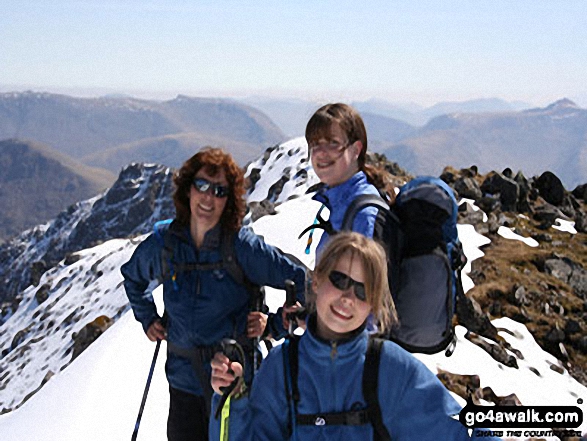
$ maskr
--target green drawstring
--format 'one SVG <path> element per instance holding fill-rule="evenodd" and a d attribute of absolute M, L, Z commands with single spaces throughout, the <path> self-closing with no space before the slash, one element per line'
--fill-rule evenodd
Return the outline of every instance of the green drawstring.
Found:
<path fill-rule="evenodd" d="M 315 229 L 311 229 L 310 232 L 307 243 L 305 251 L 305 254 L 308 255 L 310 254 L 310 250 L 313 240 L 313 236 Z M 326 205 L 322 204 L 314 220 L 314 225 L 318 224 L 320 215 L 325 206 Z"/>

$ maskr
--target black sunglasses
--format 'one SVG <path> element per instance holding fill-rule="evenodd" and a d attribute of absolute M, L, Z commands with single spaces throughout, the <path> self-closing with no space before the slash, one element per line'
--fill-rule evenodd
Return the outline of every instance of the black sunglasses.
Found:
<path fill-rule="evenodd" d="M 364 283 L 356 281 L 349 276 L 339 271 L 334 270 L 330 272 L 328 277 L 333 286 L 341 291 L 345 291 L 354 286 L 354 293 L 357 298 L 362 301 L 366 301 L 366 296 L 365 287 Z"/>
<path fill-rule="evenodd" d="M 213 195 L 218 198 L 223 198 L 228 196 L 229 192 L 228 187 L 219 184 L 215 184 L 203 178 L 195 178 L 193 181 L 193 185 L 198 192 L 204 193 L 211 189 L 212 189 Z"/>

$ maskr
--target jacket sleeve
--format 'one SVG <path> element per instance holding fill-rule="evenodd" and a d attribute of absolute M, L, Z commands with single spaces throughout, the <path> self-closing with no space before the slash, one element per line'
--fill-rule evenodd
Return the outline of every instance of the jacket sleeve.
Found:
<path fill-rule="evenodd" d="M 135 250 L 129 261 L 122 265 L 121 272 L 124 279 L 123 284 L 135 317 L 141 324 L 146 333 L 149 326 L 155 319 L 159 318 L 153 298 L 152 291 L 160 282 L 161 272 L 161 247 L 154 235 L 149 235 Z"/>
<path fill-rule="evenodd" d="M 283 344 L 272 350 L 262 364 L 253 383 L 250 395 L 252 438 L 256 441 L 264 441 L 285 440 L 289 439 L 289 408 L 285 391 L 284 374 L 282 352 Z"/>
<path fill-rule="evenodd" d="M 297 300 L 303 305 L 305 302 L 306 268 L 301 262 L 293 260 L 296 258 L 286 256 L 276 247 L 266 244 L 262 238 L 254 233 L 250 228 L 242 228 L 239 233 L 235 250 L 237 259 L 248 279 L 255 284 L 261 286 L 268 286 L 278 289 L 285 289 L 285 282 L 288 278 L 295 283 Z M 274 338 L 281 338 L 286 332 L 283 326 L 280 310 L 275 314 L 271 314 L 268 323 L 269 328 Z"/>
<path fill-rule="evenodd" d="M 375 223 L 377 217 L 378 209 L 374 207 L 365 207 L 357 213 L 354 219 L 352 227 L 352 231 L 360 233 L 369 238 L 373 237 Z"/>
<path fill-rule="evenodd" d="M 390 342 L 385 342 L 381 362 L 379 376 L 379 397 L 383 420 L 389 431 L 393 440 L 404 441 L 416 439 L 423 441 L 444 440 L 462 441 L 471 439 L 466 428 L 459 422 L 458 417 L 461 407 L 454 399 L 436 376 L 422 363 L 410 354 Z"/>

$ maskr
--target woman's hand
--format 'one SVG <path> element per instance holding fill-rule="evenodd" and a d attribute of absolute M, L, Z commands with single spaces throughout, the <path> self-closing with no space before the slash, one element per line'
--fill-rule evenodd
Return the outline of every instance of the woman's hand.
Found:
<path fill-rule="evenodd" d="M 233 382 L 235 378 L 239 377 L 242 379 L 243 368 L 241 364 L 237 362 L 233 362 L 221 352 L 217 352 L 211 362 L 212 371 L 211 378 L 211 386 L 216 393 L 222 395 L 223 393 L 220 388 L 228 387 Z M 235 388 L 231 395 L 233 395 L 240 392 L 243 383 L 241 380 L 241 384 Z"/>
<path fill-rule="evenodd" d="M 247 337 L 252 338 L 261 337 L 263 334 L 267 325 L 267 315 L 259 311 L 249 312 L 247 319 Z"/>
<path fill-rule="evenodd" d="M 296 304 L 292 306 L 283 305 L 282 314 L 283 325 L 286 330 L 289 328 L 290 317 L 295 317 L 296 322 L 297 326 L 305 330 L 306 328 L 306 321 L 300 318 L 298 312 L 304 309 L 300 303 L 301 302 L 296 302 Z"/>
<path fill-rule="evenodd" d="M 151 324 L 147 330 L 147 336 L 150 341 L 166 340 L 166 329 L 162 324 L 160 319 L 155 319 Z"/>

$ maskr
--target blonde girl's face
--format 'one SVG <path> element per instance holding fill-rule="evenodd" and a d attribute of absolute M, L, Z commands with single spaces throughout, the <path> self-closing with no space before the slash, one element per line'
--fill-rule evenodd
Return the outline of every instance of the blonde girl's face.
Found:
<path fill-rule="evenodd" d="M 334 286 L 327 275 L 313 281 L 313 288 L 316 295 L 317 328 L 318 336 L 326 340 L 335 341 L 346 337 L 362 325 L 370 314 L 372 309 L 369 303 L 360 299 L 355 296 L 355 287 L 351 285 L 348 289 L 342 290 Z M 365 283 L 365 274 L 362 263 L 358 259 L 354 259 L 350 252 L 341 256 L 333 270 L 345 274 L 355 281 L 361 283 Z"/>

